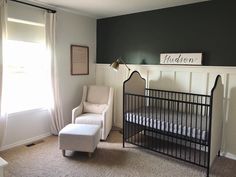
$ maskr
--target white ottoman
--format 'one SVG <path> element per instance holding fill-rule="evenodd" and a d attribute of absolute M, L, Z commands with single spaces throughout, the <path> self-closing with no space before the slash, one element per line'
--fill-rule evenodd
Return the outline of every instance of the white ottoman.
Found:
<path fill-rule="evenodd" d="M 0 177 L 4 177 L 4 169 L 3 168 L 8 164 L 5 160 L 0 157 Z"/>
<path fill-rule="evenodd" d="M 98 125 L 84 124 L 69 124 L 63 128 L 59 133 L 59 147 L 62 151 L 64 157 L 65 155 L 65 150 L 89 152 L 89 156 L 91 156 L 91 154 L 96 148 L 100 140 L 100 134 L 101 136 L 100 130 L 100 126 Z"/>

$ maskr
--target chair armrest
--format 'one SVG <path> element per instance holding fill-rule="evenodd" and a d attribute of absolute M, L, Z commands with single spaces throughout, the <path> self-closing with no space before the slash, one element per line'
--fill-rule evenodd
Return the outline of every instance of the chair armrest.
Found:
<path fill-rule="evenodd" d="M 104 129 L 106 136 L 108 135 L 111 129 L 113 122 L 113 96 L 114 89 L 112 88 L 111 87 L 110 91 L 108 104 L 104 111 L 102 113 L 104 121 Z"/>
<path fill-rule="evenodd" d="M 109 113 L 111 110 L 111 106 L 109 105 L 108 104 L 104 110 L 103 109 L 102 115 L 105 116 L 108 114 L 109 114 Z"/>
<path fill-rule="evenodd" d="M 108 105 L 102 113 L 104 121 L 104 127 L 106 130 L 105 131 L 110 129 L 110 128 L 112 125 L 112 120 L 113 122 L 112 115 L 112 105 Z"/>
<path fill-rule="evenodd" d="M 113 99 L 114 89 L 112 88 L 110 88 L 109 98 L 107 107 L 106 107 L 102 113 L 103 116 L 112 116 L 110 117 L 112 120 L 113 106 Z"/>
<path fill-rule="evenodd" d="M 72 124 L 76 123 L 75 122 L 75 118 L 82 114 L 83 108 L 83 103 L 80 104 L 80 105 L 72 110 Z"/>

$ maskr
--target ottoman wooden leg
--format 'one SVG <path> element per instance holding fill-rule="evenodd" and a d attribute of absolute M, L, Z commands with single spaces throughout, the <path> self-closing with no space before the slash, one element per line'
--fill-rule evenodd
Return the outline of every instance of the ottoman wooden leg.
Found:
<path fill-rule="evenodd" d="M 91 159 L 92 153 L 93 152 L 88 152 L 89 159 L 90 157 Z"/>
<path fill-rule="evenodd" d="M 65 158 L 66 154 L 65 156 L 65 150 L 62 150 L 62 154 Z"/>

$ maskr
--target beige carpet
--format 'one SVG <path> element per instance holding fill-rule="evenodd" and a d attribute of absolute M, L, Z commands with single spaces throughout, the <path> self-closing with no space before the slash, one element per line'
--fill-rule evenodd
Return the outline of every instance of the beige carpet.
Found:
<path fill-rule="evenodd" d="M 140 148 L 135 147 L 131 145 L 127 145 L 127 148 L 122 148 L 122 136 L 117 132 L 112 132 L 106 142 L 100 142 L 95 152 L 91 158 L 88 158 L 88 153 L 74 152 L 70 152 L 66 153 L 71 157 L 64 158 L 61 152 L 58 148 L 57 136 L 52 136 L 44 140 L 44 142 L 30 147 L 23 146 L 8 150 L 0 153 L 0 156 L 7 160 L 9 164 L 5 170 L 5 177 L 155 177 L 204 177 L 206 174 L 205 169 L 186 163 Z M 236 177 L 236 161 L 235 161 L 220 157 L 215 163 L 210 176 L 219 177 Z"/>

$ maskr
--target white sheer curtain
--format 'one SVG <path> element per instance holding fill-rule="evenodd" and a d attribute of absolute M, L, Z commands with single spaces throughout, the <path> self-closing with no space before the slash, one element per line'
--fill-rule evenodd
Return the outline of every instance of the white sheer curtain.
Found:
<path fill-rule="evenodd" d="M 61 101 L 60 97 L 58 80 L 57 69 L 57 64 L 55 52 L 55 32 L 56 14 L 54 13 L 46 12 L 46 44 L 50 61 L 51 61 L 51 72 L 52 92 L 52 105 L 50 109 L 52 126 L 51 125 L 51 130 L 52 134 L 57 135 L 58 135 L 59 131 L 64 127 L 64 123 L 62 111 Z"/>
<path fill-rule="evenodd" d="M 0 146 L 1 148 L 5 135 L 6 128 L 7 122 L 7 115 L 5 107 L 5 103 L 4 103 L 6 99 L 4 97 L 5 93 L 4 95 L 5 88 L 4 90 L 4 66 L 5 50 L 6 52 L 5 47 L 7 31 L 7 5 L 6 0 L 0 0 Z"/>

